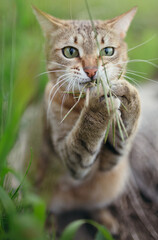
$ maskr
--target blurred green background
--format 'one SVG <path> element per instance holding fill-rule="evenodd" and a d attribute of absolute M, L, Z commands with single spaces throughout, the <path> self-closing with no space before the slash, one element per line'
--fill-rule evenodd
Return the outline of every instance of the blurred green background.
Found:
<path fill-rule="evenodd" d="M 45 71 L 44 39 L 40 28 L 32 11 L 31 4 L 33 4 L 42 10 L 60 18 L 71 19 L 88 19 L 88 14 L 86 9 L 84 0 L 24 0 L 1 0 L 0 7 L 0 100 L 0 216 L 8 216 L 12 219 L 9 223 L 1 222 L 0 229 L 0 237 L 3 233 L 3 239 L 8 239 L 5 230 L 10 226 L 11 239 L 17 239 L 17 235 L 22 236 L 18 239 L 25 239 L 20 231 L 24 231 L 23 227 L 28 224 L 28 230 L 32 225 L 37 230 L 36 234 L 32 238 L 27 236 L 26 239 L 44 239 L 38 236 L 40 233 L 36 227 L 39 223 L 44 225 L 44 211 L 45 207 L 43 202 L 36 197 L 27 194 L 27 198 L 24 198 L 26 203 L 32 204 L 33 213 L 28 212 L 21 216 L 21 221 L 17 220 L 18 213 L 15 214 L 15 208 L 13 199 L 11 197 L 13 193 L 7 193 L 4 189 L 4 177 L 11 170 L 7 168 L 7 164 L 6 160 L 9 152 L 15 141 L 21 116 L 23 112 L 29 103 L 42 96 L 47 79 L 46 75 L 35 77 L 40 73 Z M 158 76 L 158 71 L 157 67 L 158 63 L 158 0 L 145 1 L 141 0 L 134 0 L 130 1 L 124 0 L 89 0 L 90 9 L 94 19 L 108 19 L 124 13 L 134 6 L 138 5 L 138 11 L 128 33 L 126 40 L 130 49 L 149 40 L 149 42 L 129 52 L 129 59 L 150 60 L 151 63 L 143 62 L 131 62 L 128 67 L 135 71 L 143 72 L 145 78 L 156 79 Z M 135 77 L 136 81 L 141 82 L 145 80 L 143 78 Z M 12 216 L 8 215 L 7 209 L 11 209 Z M 17 233 L 13 230 L 17 223 Z"/>

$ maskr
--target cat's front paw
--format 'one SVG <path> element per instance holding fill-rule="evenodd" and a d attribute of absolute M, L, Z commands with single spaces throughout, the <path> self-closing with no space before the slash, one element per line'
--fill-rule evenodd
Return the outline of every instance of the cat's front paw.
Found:
<path fill-rule="evenodd" d="M 113 95 L 120 99 L 121 104 L 120 108 L 121 114 L 121 116 L 126 128 L 130 132 L 134 125 L 138 125 L 137 124 L 140 114 L 140 100 L 139 95 L 137 89 L 128 82 L 125 80 L 116 80 L 112 82 L 111 87 L 111 91 Z"/>
<path fill-rule="evenodd" d="M 111 97 L 103 95 L 99 96 L 96 94 L 97 95 L 92 95 L 90 98 L 88 109 L 89 112 L 93 113 L 93 115 L 94 115 L 100 119 L 101 117 L 103 120 L 107 120 L 111 118 L 113 118 L 112 117 L 115 112 L 115 111 L 119 111 L 121 103 L 119 98 L 115 97 L 116 96 L 111 96 Z"/>

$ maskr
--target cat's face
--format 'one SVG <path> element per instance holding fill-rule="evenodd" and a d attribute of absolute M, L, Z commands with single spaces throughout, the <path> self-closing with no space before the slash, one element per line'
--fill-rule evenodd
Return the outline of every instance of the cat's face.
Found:
<path fill-rule="evenodd" d="M 105 83 L 118 79 L 119 77 L 125 69 L 127 58 L 127 48 L 125 43 L 123 40 L 130 23 L 136 11 L 135 7 L 129 12 L 109 21 L 94 21 L 95 30 L 90 21 L 63 21 L 55 18 L 42 12 L 36 10 L 36 14 L 40 22 L 45 33 L 46 41 L 47 68 L 49 72 L 50 79 L 54 81 L 58 81 L 66 91 L 81 91 L 85 84 L 97 81 L 98 78 L 102 78 Z"/>

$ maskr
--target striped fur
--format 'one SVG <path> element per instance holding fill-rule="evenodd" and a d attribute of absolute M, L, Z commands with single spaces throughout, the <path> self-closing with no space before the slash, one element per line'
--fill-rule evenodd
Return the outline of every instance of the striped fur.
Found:
<path fill-rule="evenodd" d="M 118 78 L 122 72 L 123 75 L 126 69 L 127 53 L 127 46 L 124 40 L 125 35 L 131 21 L 137 9 L 134 9 L 118 17 L 108 21 L 94 21 L 97 34 L 97 38 L 101 49 L 110 46 L 116 47 L 114 56 L 108 57 L 98 58 L 99 53 L 96 41 L 96 35 L 90 21 L 66 20 L 59 20 L 36 9 L 35 12 L 46 37 L 46 53 L 48 74 L 50 80 L 45 90 L 44 103 L 45 130 L 43 146 L 47 145 L 49 139 L 49 148 L 53 153 L 61 168 L 64 168 L 63 174 L 55 188 L 53 196 L 50 202 L 50 207 L 55 213 L 74 208 L 79 208 L 92 209 L 106 206 L 116 199 L 123 191 L 126 185 L 129 173 L 128 156 L 136 131 L 140 114 L 140 103 L 138 91 L 122 77 Z M 81 99 L 77 105 L 61 124 L 61 105 L 63 117 L 77 101 L 72 94 L 66 94 L 63 100 L 63 92 L 68 90 L 72 91 L 80 92 L 82 84 L 88 80 L 85 69 L 90 69 L 97 68 L 97 73 L 107 84 L 107 76 L 114 96 L 113 101 L 113 107 L 109 98 L 109 115 L 106 102 L 101 89 L 99 98 L 95 87 L 90 93 L 89 105 L 85 106 L 85 99 Z M 112 128 L 106 144 L 104 142 L 104 138 L 107 128 L 108 123 L 113 117 L 116 110 L 121 116 L 128 133 L 128 139 L 126 136 L 124 143 L 121 139 L 118 127 L 116 125 L 116 142 L 114 147 L 113 145 Z M 68 59 L 63 56 L 61 49 L 67 46 L 72 46 L 78 49 L 80 53 L 78 58 Z M 43 159 L 48 159 L 52 163 L 56 160 L 44 149 L 44 158 L 40 160 L 45 164 Z M 104 65 L 108 73 L 105 77 Z M 123 108 L 122 103 L 126 106 L 127 111 Z M 60 85 L 60 90 L 56 90 Z M 58 86 L 59 79 L 61 81 Z"/>

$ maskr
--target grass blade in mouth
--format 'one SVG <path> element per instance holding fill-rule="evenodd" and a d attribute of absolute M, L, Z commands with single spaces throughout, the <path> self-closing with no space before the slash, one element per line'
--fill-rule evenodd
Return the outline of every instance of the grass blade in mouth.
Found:
<path fill-rule="evenodd" d="M 71 112 L 76 106 L 79 102 L 82 97 L 83 92 L 87 85 L 85 85 L 82 89 L 79 96 L 77 101 L 72 107 L 66 114 L 62 120 L 61 119 L 60 125 L 62 123 Z"/>
<path fill-rule="evenodd" d="M 123 142 L 124 140 L 124 136 L 122 131 L 122 127 L 127 137 L 127 132 L 123 123 L 122 119 L 120 119 L 120 115 L 119 117 L 117 111 L 115 111 L 114 117 L 112 121 L 113 139 L 113 143 L 115 146 L 115 122 L 117 123 L 122 140 Z M 89 5 L 87 0 L 85 0 L 85 2 L 88 14 L 91 22 L 92 28 L 95 34 L 96 43 L 99 51 L 100 53 L 100 47 L 99 42 L 97 38 L 97 33 L 93 20 L 90 10 Z M 97 79 L 97 92 L 99 97 L 99 83 L 101 82 L 102 87 L 104 92 L 105 98 L 106 103 L 107 107 L 108 114 L 110 115 L 109 102 L 108 103 L 107 91 L 105 87 L 104 83 L 102 79 Z M 102 55 L 101 57 L 102 62 L 104 69 L 105 75 L 107 82 L 107 83 L 109 87 L 109 94 L 112 107 L 113 111 L 115 110 L 114 107 L 112 96 L 111 88 L 110 87 L 110 83 L 108 78 L 107 73 L 103 59 Z M 119 80 L 121 78 L 124 71 L 124 67 L 118 77 Z M 107 131 L 106 132 L 105 140 L 108 136 L 109 132 Z M 121 103 L 125 110 L 128 111 L 123 103 Z M 110 130 L 110 121 L 109 119 L 108 126 Z M 106 129 L 108 130 L 108 128 Z"/>
<path fill-rule="evenodd" d="M 81 99 L 82 98 L 85 98 L 86 96 L 86 94 L 82 92 L 82 93 L 81 97 L 80 94 L 80 92 L 71 92 L 65 91 L 62 93 L 66 94 L 70 94 L 74 95 L 74 98 L 78 99 L 79 97 L 79 95 Z"/>

